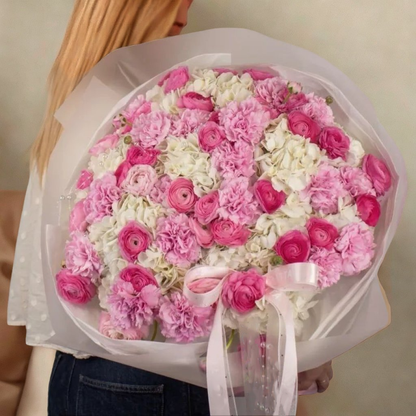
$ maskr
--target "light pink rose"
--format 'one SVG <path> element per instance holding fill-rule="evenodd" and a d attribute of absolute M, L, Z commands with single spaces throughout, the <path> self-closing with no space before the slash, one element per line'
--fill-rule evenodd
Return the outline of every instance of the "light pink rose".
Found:
<path fill-rule="evenodd" d="M 230 220 L 215 220 L 211 226 L 211 231 L 213 235 L 214 239 L 217 244 L 229 247 L 236 247 L 244 245 L 247 241 L 250 235 L 250 231 L 241 224 L 237 224 Z"/>
<path fill-rule="evenodd" d="M 249 179 L 244 177 L 240 177 L 222 181 L 219 193 L 219 205 L 218 214 L 221 219 L 229 219 L 234 222 L 244 225 L 249 224 L 253 224 L 261 214 L 258 203 L 250 187 Z"/>
<path fill-rule="evenodd" d="M 372 182 L 370 178 L 362 169 L 354 167 L 348 166 L 344 166 L 340 168 L 340 173 L 346 190 L 350 193 L 352 197 L 356 198 L 360 195 L 368 194 L 375 195 L 375 193 Z"/>
<path fill-rule="evenodd" d="M 232 73 L 234 75 L 238 75 L 238 71 L 227 68 L 216 68 L 212 70 L 217 73 L 218 76 L 225 73 Z"/>
<path fill-rule="evenodd" d="M 302 262 L 306 262 L 309 257 L 311 246 L 311 244 L 308 236 L 297 230 L 293 230 L 288 232 L 278 239 L 274 247 L 276 252 L 283 260 L 286 264 Z"/>
<path fill-rule="evenodd" d="M 111 339 L 124 340 L 139 340 L 147 338 L 149 335 L 149 326 L 143 326 L 140 328 L 132 328 L 126 329 L 116 328 L 111 321 L 111 315 L 107 312 L 101 312 L 99 322 L 99 329 L 100 333 Z"/>
<path fill-rule="evenodd" d="M 77 182 L 76 187 L 79 190 L 83 190 L 89 187 L 93 180 L 93 173 L 90 171 L 85 169 L 81 171 L 79 178 Z"/>
<path fill-rule="evenodd" d="M 345 161 L 350 147 L 350 139 L 345 134 L 342 130 L 336 127 L 324 127 L 321 132 L 318 141 L 319 145 L 322 149 L 326 150 L 327 154 L 330 159 L 342 158 Z"/>
<path fill-rule="evenodd" d="M 312 246 L 322 248 L 328 249 L 328 250 L 332 249 L 335 241 L 339 235 L 337 228 L 327 220 L 315 217 L 311 217 L 306 224 L 306 226 Z"/>
<path fill-rule="evenodd" d="M 390 189 L 392 181 L 391 178 L 391 174 L 385 163 L 373 155 L 369 154 L 364 157 L 363 162 L 363 170 L 371 179 L 378 196 L 383 195 Z"/>
<path fill-rule="evenodd" d="M 126 158 L 130 165 L 148 165 L 153 166 L 157 161 L 158 156 L 160 155 L 160 151 L 156 149 L 144 149 L 139 146 L 133 146 L 128 149 Z"/>
<path fill-rule="evenodd" d="M 195 216 L 201 224 L 206 225 L 208 224 L 218 217 L 219 199 L 218 191 L 213 191 L 198 200 L 195 205 Z"/>
<path fill-rule="evenodd" d="M 310 257 L 309 262 L 316 264 L 319 268 L 319 273 L 318 284 L 321 289 L 329 287 L 338 282 L 341 276 L 342 268 L 342 260 L 341 255 L 331 248 L 330 250 L 323 248 L 314 248 Z"/>
<path fill-rule="evenodd" d="M 195 235 L 197 241 L 200 246 L 204 248 L 209 248 L 214 244 L 214 240 L 213 236 L 211 232 L 208 228 L 203 228 L 203 227 L 197 220 L 193 218 L 189 218 L 189 222 L 190 228 Z"/>
<path fill-rule="evenodd" d="M 172 181 L 168 175 L 164 175 L 160 177 L 159 178 L 158 180 L 155 184 L 152 190 L 150 191 L 149 196 L 150 200 L 155 203 L 162 204 L 162 205 L 167 207 L 168 205 L 166 201 L 167 195 L 168 190 L 172 182 Z"/>
<path fill-rule="evenodd" d="M 168 74 L 167 81 L 165 86 L 164 91 L 167 94 L 182 87 L 186 85 L 190 78 L 189 71 L 188 67 L 182 66 L 175 69 Z"/>
<path fill-rule="evenodd" d="M 206 152 L 210 153 L 215 149 L 225 140 L 225 134 L 223 128 L 216 123 L 211 121 L 209 121 L 199 129 L 198 134 L 199 144 L 202 150 Z"/>
<path fill-rule="evenodd" d="M 172 124 L 170 134 L 176 137 L 185 137 L 189 134 L 194 132 L 209 119 L 210 113 L 206 111 L 198 110 L 194 110 L 186 109 L 179 117 L 177 116 L 172 119 Z"/>
<path fill-rule="evenodd" d="M 168 135 L 171 127 L 171 121 L 169 115 L 166 114 L 160 111 L 156 111 L 148 114 L 142 114 L 135 119 L 131 132 L 131 136 L 133 141 L 145 149 L 153 148 L 161 143 Z"/>
<path fill-rule="evenodd" d="M 200 255 L 200 247 L 197 242 L 195 234 L 191 230 L 188 217 L 184 214 L 178 214 L 163 218 L 159 218 L 157 226 L 155 246 L 162 251 L 165 255 L 166 260 L 172 264 L 181 267 L 190 267 L 190 265 L 198 260 Z"/>
<path fill-rule="evenodd" d="M 285 203 L 286 198 L 286 194 L 281 191 L 276 191 L 270 181 L 266 180 L 258 180 L 254 187 L 254 193 L 256 198 L 264 212 L 271 214 L 273 213 Z"/>
<path fill-rule="evenodd" d="M 147 196 L 153 188 L 157 181 L 158 180 L 158 176 L 155 170 L 151 166 L 147 165 L 136 165 L 131 167 L 127 174 L 126 178 L 122 184 L 122 188 L 127 192 L 136 196 Z"/>
<path fill-rule="evenodd" d="M 151 271 L 143 267 L 138 265 L 134 265 L 130 264 L 121 270 L 119 277 L 120 280 L 131 283 L 133 287 L 136 292 L 141 292 L 143 288 L 149 285 L 158 286 L 158 284 Z"/>
<path fill-rule="evenodd" d="M 375 196 L 369 195 L 360 195 L 356 200 L 357 209 L 360 217 L 367 225 L 374 227 L 376 226 L 379 220 L 381 213 L 381 209 L 380 205 L 378 201 Z"/>
<path fill-rule="evenodd" d="M 103 138 L 98 141 L 88 152 L 92 155 L 97 156 L 102 153 L 109 149 L 112 149 L 116 147 L 119 140 L 119 136 L 116 134 L 109 134 Z"/>
<path fill-rule="evenodd" d="M 186 213 L 191 211 L 196 203 L 198 198 L 194 192 L 194 186 L 192 182 L 188 179 L 182 178 L 178 178 L 172 182 L 168 190 L 167 199 L 169 206 L 175 210 L 180 213 Z"/>
<path fill-rule="evenodd" d="M 87 230 L 88 224 L 86 220 L 86 216 L 84 208 L 85 199 L 82 199 L 75 204 L 71 212 L 69 222 L 69 230 L 71 233 L 75 231 L 85 232 Z"/>
<path fill-rule="evenodd" d="M 212 101 L 210 97 L 205 97 L 198 93 L 194 92 L 189 92 L 184 95 L 180 97 L 177 102 L 177 106 L 180 108 L 195 109 L 211 112 L 214 107 Z"/>
<path fill-rule="evenodd" d="M 118 236 L 118 242 L 120 251 L 123 258 L 132 263 L 136 261 L 139 254 L 147 250 L 151 242 L 151 236 L 147 229 L 141 225 L 134 221 L 130 221 L 120 232 Z"/>
<path fill-rule="evenodd" d="M 330 126 L 334 124 L 334 118 L 333 113 L 331 107 L 327 104 L 325 99 L 314 94 L 314 93 L 306 94 L 307 103 L 299 107 L 299 112 L 300 111 L 318 123 L 321 127 Z"/>
<path fill-rule="evenodd" d="M 309 138 L 311 143 L 317 143 L 319 134 L 321 130 L 320 126 L 314 121 L 303 113 L 299 111 L 292 111 L 288 116 L 288 123 L 290 131 L 294 134 Z"/>
<path fill-rule="evenodd" d="M 249 74 L 255 82 L 256 81 L 262 81 L 277 76 L 266 71 L 255 69 L 247 69 L 242 72 L 245 74 Z"/>
<path fill-rule="evenodd" d="M 57 290 L 60 297 L 66 301 L 70 303 L 77 304 L 86 304 L 94 297 L 96 292 L 96 288 L 90 279 L 82 276 L 76 275 L 71 274 L 68 269 L 62 269 L 56 276 L 56 280 Z"/>
<path fill-rule="evenodd" d="M 259 300 L 264 296 L 266 287 L 265 278 L 257 273 L 254 269 L 252 269 L 246 272 L 232 272 L 227 278 L 222 289 L 222 300 L 225 307 L 230 308 L 241 314 L 245 314 L 255 308 L 256 304 L 255 302 Z"/>
<path fill-rule="evenodd" d="M 255 99 L 253 98 L 249 98 L 239 103 L 234 101 L 230 102 L 227 106 L 220 110 L 220 116 L 219 114 L 220 123 L 224 128 L 227 139 L 233 142 L 241 140 L 251 144 L 258 144 L 262 138 L 264 133 L 264 130 L 270 122 L 270 112 Z"/>

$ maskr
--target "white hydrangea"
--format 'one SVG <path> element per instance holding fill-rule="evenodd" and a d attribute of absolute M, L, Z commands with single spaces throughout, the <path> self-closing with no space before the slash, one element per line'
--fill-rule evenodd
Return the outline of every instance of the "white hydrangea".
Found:
<path fill-rule="evenodd" d="M 339 229 L 340 229 L 352 222 L 361 222 L 361 219 L 359 218 L 356 204 L 344 204 L 343 198 L 339 198 L 338 213 L 336 214 L 328 215 L 324 218 L 334 225 Z"/>
<path fill-rule="evenodd" d="M 259 268 L 264 274 L 268 271 L 270 263 L 276 255 L 274 251 L 270 249 L 265 247 L 263 243 L 264 238 L 259 235 L 255 235 L 246 242 L 245 248 L 246 251 L 245 256 L 245 260 L 248 264 Z"/>
<path fill-rule="evenodd" d="M 105 175 L 106 173 L 111 172 L 115 172 L 119 165 L 124 161 L 125 157 L 117 146 L 116 148 L 108 150 L 102 153 L 97 156 L 91 156 L 91 158 L 88 165 L 88 169 L 94 174 L 94 179 L 98 179 Z"/>
<path fill-rule="evenodd" d="M 360 141 L 353 139 L 352 139 L 350 144 L 350 148 L 348 153 L 347 156 L 347 163 L 351 166 L 357 167 L 360 166 L 365 155 L 365 151 Z"/>
<path fill-rule="evenodd" d="M 213 70 L 209 69 L 196 69 L 192 72 L 191 77 L 192 81 L 188 84 L 187 88 L 187 92 L 192 92 L 203 93 L 203 95 L 211 95 L 216 92 L 217 85 L 216 83 L 217 79 L 216 75 Z"/>
<path fill-rule="evenodd" d="M 316 296 L 316 292 L 312 293 L 301 292 L 292 292 L 288 294 L 289 300 L 291 301 L 294 321 L 295 325 L 295 336 L 300 337 L 305 321 L 309 319 L 310 315 L 310 311 L 318 302 L 318 300 L 312 300 Z"/>
<path fill-rule="evenodd" d="M 178 97 L 179 99 L 179 94 L 178 89 L 161 97 L 157 97 L 159 100 L 152 102 L 152 111 L 162 111 L 169 114 L 174 115 L 179 114 L 179 109 L 177 105 Z"/>
<path fill-rule="evenodd" d="M 307 199 L 302 200 L 297 192 L 293 192 L 286 197 L 286 202 L 280 209 L 284 214 L 290 218 L 302 218 L 307 217 L 311 215 L 313 210 Z"/>
<path fill-rule="evenodd" d="M 254 84 L 253 80 L 249 74 L 243 74 L 242 76 L 238 76 L 229 72 L 221 74 L 216 80 L 217 87 L 214 93 L 214 100 L 217 106 L 222 107 L 226 106 L 229 102 L 234 101 L 241 102 L 252 96 L 254 91 Z"/>
<path fill-rule="evenodd" d="M 206 249 L 201 262 L 202 264 L 212 266 L 224 267 L 228 267 L 235 270 L 242 270 L 250 266 L 246 259 L 246 255 L 247 253 L 245 247 L 243 246 L 232 248 L 222 248 L 218 246 L 215 246 L 207 250 Z"/>

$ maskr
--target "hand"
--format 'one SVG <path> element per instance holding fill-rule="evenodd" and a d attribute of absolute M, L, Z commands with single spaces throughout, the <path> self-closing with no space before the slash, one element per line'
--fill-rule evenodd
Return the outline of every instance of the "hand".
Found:
<path fill-rule="evenodd" d="M 330 380 L 333 378 L 332 361 L 331 361 L 321 366 L 314 369 L 308 370 L 298 374 L 298 390 L 303 391 L 307 390 L 316 382 L 318 389 L 318 393 L 324 392 L 328 389 Z"/>

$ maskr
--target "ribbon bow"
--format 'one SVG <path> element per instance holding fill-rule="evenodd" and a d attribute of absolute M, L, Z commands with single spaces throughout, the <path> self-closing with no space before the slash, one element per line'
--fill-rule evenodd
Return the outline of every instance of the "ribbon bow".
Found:
<path fill-rule="evenodd" d="M 291 303 L 285 292 L 295 291 L 315 291 L 318 286 L 318 266 L 311 263 L 295 263 L 274 268 L 264 276 L 267 288 L 265 297 L 267 302 L 268 319 L 266 336 L 255 333 L 244 324 L 244 319 L 241 319 L 239 330 L 243 366 L 244 386 L 244 393 L 246 400 L 246 409 L 249 414 L 283 416 L 295 415 L 297 403 L 297 359 L 294 323 Z M 227 378 L 231 382 L 228 354 L 224 346 L 225 334 L 223 323 L 225 308 L 221 300 L 221 293 L 224 282 L 233 270 L 225 267 L 199 266 L 188 271 L 185 277 L 184 294 L 190 302 L 198 306 L 207 307 L 218 302 L 207 350 L 207 383 L 211 416 L 230 416 L 238 413 L 233 391 L 231 388 L 231 401 L 229 399 Z M 218 279 L 218 283 L 213 289 L 205 293 L 195 293 L 189 288 L 194 281 Z"/>

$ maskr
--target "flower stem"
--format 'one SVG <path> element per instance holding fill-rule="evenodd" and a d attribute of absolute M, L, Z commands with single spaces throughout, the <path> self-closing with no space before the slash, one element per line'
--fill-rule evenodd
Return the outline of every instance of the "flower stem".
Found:
<path fill-rule="evenodd" d="M 231 346 L 234 339 L 235 334 L 235 330 L 233 328 L 231 332 L 230 338 L 227 343 L 226 348 L 227 352 L 228 350 Z"/>
<path fill-rule="evenodd" d="M 151 341 L 154 341 L 156 337 L 157 334 L 158 324 L 159 323 L 155 322 L 153 330 L 153 332 L 152 336 Z"/>

